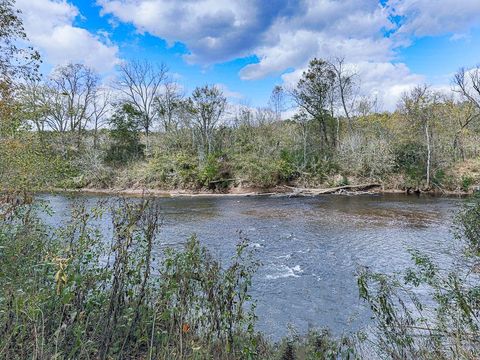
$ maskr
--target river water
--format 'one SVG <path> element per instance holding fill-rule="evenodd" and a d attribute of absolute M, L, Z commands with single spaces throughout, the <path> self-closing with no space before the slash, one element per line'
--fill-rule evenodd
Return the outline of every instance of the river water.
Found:
<path fill-rule="evenodd" d="M 254 278 L 252 295 L 257 301 L 258 329 L 273 340 L 287 334 L 292 326 L 301 334 L 312 328 L 328 327 L 337 334 L 355 331 L 369 323 L 370 313 L 358 296 L 355 273 L 360 265 L 387 273 L 400 272 L 412 264 L 407 249 L 417 249 L 430 255 L 440 263 L 449 263 L 454 250 L 451 229 L 453 216 L 464 200 L 457 198 L 423 197 L 400 195 L 365 195 L 353 196 L 328 195 L 320 197 L 300 198 L 274 197 L 210 197 L 156 198 L 162 209 L 163 224 L 160 239 L 161 246 L 181 246 L 193 233 L 224 264 L 233 256 L 240 232 L 250 240 L 262 265 Z M 93 207 L 99 200 L 109 200 L 109 197 L 88 195 L 72 196 L 47 194 L 40 197 L 49 202 L 54 213 L 47 221 L 57 227 L 66 220 L 72 203 L 80 197 Z M 104 228 L 108 230 L 109 220 L 105 219 Z"/>

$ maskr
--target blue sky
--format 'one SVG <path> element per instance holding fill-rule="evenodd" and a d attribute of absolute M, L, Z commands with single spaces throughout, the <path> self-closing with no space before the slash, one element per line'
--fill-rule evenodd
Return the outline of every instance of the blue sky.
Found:
<path fill-rule="evenodd" d="M 480 0 L 322 0 L 223 0 L 95 0 L 16 0 L 22 10 L 26 30 L 33 45 L 39 49 L 44 59 L 43 71 L 47 74 L 54 66 L 68 62 L 79 62 L 95 68 L 106 80 L 114 76 L 116 64 L 131 59 L 145 59 L 155 62 L 164 62 L 187 93 L 197 86 L 207 83 L 220 85 L 232 102 L 238 102 L 253 106 L 266 106 L 272 87 L 277 84 L 294 85 L 312 57 L 330 58 L 341 56 L 359 75 L 363 94 L 379 96 L 385 109 L 392 109 L 401 93 L 419 83 L 427 83 L 439 88 L 448 88 L 452 74 L 461 66 L 470 67 L 480 63 Z"/>

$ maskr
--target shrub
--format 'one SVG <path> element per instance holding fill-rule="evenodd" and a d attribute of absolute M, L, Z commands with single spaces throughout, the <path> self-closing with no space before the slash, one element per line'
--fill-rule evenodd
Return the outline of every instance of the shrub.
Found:
<path fill-rule="evenodd" d="M 463 191 L 467 192 L 474 183 L 474 178 L 470 176 L 464 175 L 461 179 L 461 187 Z"/>

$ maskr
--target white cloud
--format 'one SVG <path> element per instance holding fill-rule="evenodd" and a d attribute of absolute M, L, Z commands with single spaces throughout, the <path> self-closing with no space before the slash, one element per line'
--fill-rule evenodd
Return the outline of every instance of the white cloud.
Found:
<path fill-rule="evenodd" d="M 363 91 L 377 94 L 386 109 L 393 109 L 401 93 L 426 80 L 423 76 L 411 72 L 405 64 L 395 62 L 398 49 L 409 46 L 414 37 L 432 35 L 450 35 L 452 40 L 468 37 L 469 30 L 480 24 L 480 0 L 388 0 L 384 6 L 377 0 L 278 0 L 272 1 L 250 0 L 184 0 L 97 0 L 104 15 L 113 15 L 115 20 L 133 24 L 140 33 L 146 32 L 164 39 L 171 44 L 178 41 L 184 43 L 191 53 L 185 57 L 187 61 L 202 64 L 212 64 L 254 54 L 260 60 L 243 68 L 240 72 L 241 79 L 250 80 L 283 74 L 283 78 L 288 84 L 297 79 L 312 57 L 327 58 L 343 56 L 352 66 L 356 66 L 361 77 Z"/>
<path fill-rule="evenodd" d="M 102 6 L 102 14 L 113 14 L 121 21 L 134 24 L 139 32 L 146 32 L 167 40 L 170 44 L 179 41 L 188 45 L 191 54 L 186 57 L 188 61 L 212 63 L 232 59 L 230 58 L 246 55 L 258 41 L 255 29 L 260 26 L 259 20 L 264 20 L 260 9 L 256 7 L 253 0 L 238 1 L 230 0 L 222 1 L 208 0 L 190 1 L 162 0 L 97 0 L 98 4 Z"/>
<path fill-rule="evenodd" d="M 357 73 L 360 80 L 360 96 L 375 96 L 380 106 L 380 110 L 394 110 L 400 97 L 405 92 L 407 92 L 417 85 L 425 82 L 426 80 L 424 76 L 412 73 L 405 64 L 401 63 L 381 62 L 370 62 L 366 61 L 362 62 L 344 64 Z M 305 69 L 301 68 L 283 75 L 282 78 L 287 88 L 295 86 Z"/>
<path fill-rule="evenodd" d="M 389 0 L 388 6 L 392 14 L 399 16 L 403 18 L 402 24 L 398 32 L 418 36 L 439 35 L 451 33 L 462 33 L 469 30 L 473 27 L 480 25 L 480 0 Z"/>
<path fill-rule="evenodd" d="M 240 93 L 232 90 L 226 85 L 222 83 L 218 83 L 214 85 L 219 88 L 223 93 L 223 94 L 227 99 L 232 100 L 237 100 L 237 101 L 244 98 L 243 94 Z"/>
<path fill-rule="evenodd" d="M 70 62 L 82 63 L 100 72 L 110 71 L 119 61 L 118 56 L 118 47 L 101 39 L 105 36 L 92 34 L 88 30 L 73 25 L 74 19 L 81 15 L 77 8 L 64 0 L 17 0 L 17 5 L 22 11 L 22 16 L 26 32 L 32 44 L 40 50 L 43 60 L 53 66 Z"/>
<path fill-rule="evenodd" d="M 398 63 L 394 64 L 389 62 L 379 63 L 364 62 L 356 64 L 361 84 L 361 88 L 364 95 L 375 94 L 379 102 L 385 110 L 394 110 L 400 97 L 403 93 L 407 92 L 417 85 L 424 83 L 426 80 L 424 76 L 412 73 L 406 65 L 402 63 Z"/>

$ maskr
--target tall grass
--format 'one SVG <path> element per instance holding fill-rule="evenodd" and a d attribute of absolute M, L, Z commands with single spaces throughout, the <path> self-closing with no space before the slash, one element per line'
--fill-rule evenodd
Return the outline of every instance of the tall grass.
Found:
<path fill-rule="evenodd" d="M 82 203 L 74 206 L 68 223 L 54 232 L 38 219 L 38 205 L 3 202 L 0 232 L 0 358 L 17 359 L 86 359 L 135 358 L 160 359 L 189 358 L 216 358 L 221 359 L 253 357 L 259 347 L 258 338 L 254 331 L 254 304 L 248 295 L 252 277 L 257 265 L 251 254 L 246 239 L 239 242 L 235 256 L 227 267 L 223 268 L 194 237 L 188 240 L 183 251 L 167 250 L 159 256 L 153 255 L 160 224 L 159 208 L 146 201 L 134 202 L 121 200 L 106 210 L 110 212 L 113 231 L 112 239 L 104 239 L 101 230 L 95 225 L 105 210 L 88 210 Z"/>

